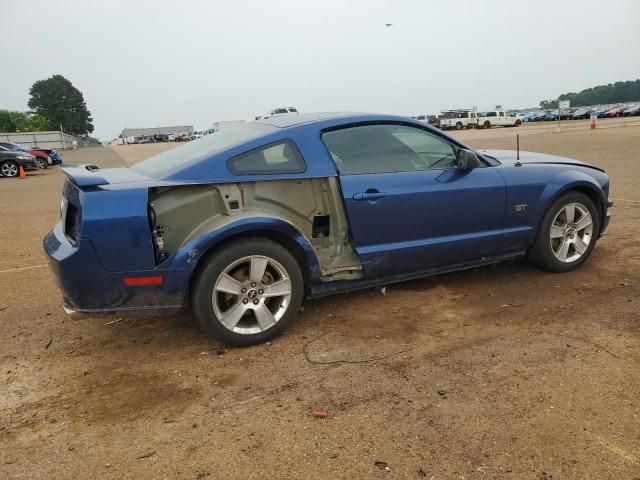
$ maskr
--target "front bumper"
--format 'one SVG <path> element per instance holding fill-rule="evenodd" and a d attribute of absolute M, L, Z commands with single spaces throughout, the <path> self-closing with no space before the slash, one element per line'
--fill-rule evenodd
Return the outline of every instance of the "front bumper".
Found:
<path fill-rule="evenodd" d="M 185 270 L 109 272 L 103 268 L 89 239 L 81 237 L 75 245 L 65 236 L 62 223 L 58 222 L 43 240 L 44 249 L 47 255 L 49 265 L 54 281 L 63 294 L 63 305 L 66 312 L 73 317 L 89 316 L 140 311 L 175 311 L 181 309 L 188 290 L 188 284 L 191 272 Z M 123 279 L 130 276 L 142 276 L 151 274 L 162 274 L 165 280 L 162 285 L 135 286 L 124 286 Z"/>
<path fill-rule="evenodd" d="M 34 160 L 22 160 L 20 163 L 26 171 L 38 170 L 38 165 L 36 161 Z"/>
<path fill-rule="evenodd" d="M 613 200 L 610 197 L 607 201 L 607 209 L 605 210 L 605 214 L 603 220 L 602 226 L 600 230 L 600 236 L 602 236 L 605 232 L 608 227 L 609 224 L 612 216 L 610 210 L 609 210 L 614 204 Z"/>

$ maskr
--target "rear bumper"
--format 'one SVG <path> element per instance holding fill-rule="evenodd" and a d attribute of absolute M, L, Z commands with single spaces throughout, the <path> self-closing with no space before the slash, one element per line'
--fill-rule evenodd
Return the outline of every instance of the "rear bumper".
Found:
<path fill-rule="evenodd" d="M 188 283 L 191 272 L 184 270 L 110 272 L 103 268 L 90 241 L 81 237 L 76 244 L 71 243 L 65 235 L 60 221 L 55 226 L 44 238 L 43 244 L 54 281 L 62 292 L 64 308 L 67 313 L 73 317 L 89 316 L 144 311 L 148 313 L 155 311 L 176 311 L 182 308 L 183 301 L 188 291 Z M 123 282 L 124 277 L 151 275 L 163 275 L 164 280 L 163 285 L 125 286 Z"/>

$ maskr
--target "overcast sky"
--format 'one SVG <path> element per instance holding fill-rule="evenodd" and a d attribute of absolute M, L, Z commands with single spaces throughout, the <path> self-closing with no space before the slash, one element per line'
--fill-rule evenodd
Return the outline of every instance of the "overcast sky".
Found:
<path fill-rule="evenodd" d="M 60 73 L 81 90 L 94 119 L 95 133 L 102 141 L 116 137 L 124 127 L 146 127 L 186 124 L 202 129 L 219 120 L 250 119 L 277 106 L 295 106 L 302 112 L 345 110 L 405 114 L 434 113 L 444 108 L 490 108 L 499 103 L 507 108 L 534 106 L 541 100 L 599 84 L 640 78 L 640 0 L 515 1 L 443 0 L 318 0 L 120 1 L 0 0 L 2 73 L 0 77 L 0 109 L 27 110 L 28 92 L 33 82 Z"/>

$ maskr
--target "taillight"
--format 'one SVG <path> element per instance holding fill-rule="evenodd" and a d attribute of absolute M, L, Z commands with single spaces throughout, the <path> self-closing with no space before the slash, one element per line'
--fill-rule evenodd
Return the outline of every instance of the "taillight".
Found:
<path fill-rule="evenodd" d="M 67 202 L 66 207 L 66 211 L 64 221 L 64 232 L 67 237 L 72 243 L 76 243 L 79 237 L 80 223 L 80 212 L 78 208 L 73 204 Z"/>
<path fill-rule="evenodd" d="M 163 276 L 152 276 L 130 277 L 125 277 L 123 280 L 123 284 L 126 286 L 137 286 L 160 285 L 163 283 Z"/>

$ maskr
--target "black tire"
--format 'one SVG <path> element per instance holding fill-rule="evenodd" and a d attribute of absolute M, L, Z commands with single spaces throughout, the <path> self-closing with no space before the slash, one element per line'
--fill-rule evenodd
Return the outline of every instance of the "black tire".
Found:
<path fill-rule="evenodd" d="M 515 122 L 515 126 L 518 127 L 521 125 L 522 121 L 519 119 L 518 118 Z"/>
<path fill-rule="evenodd" d="M 0 175 L 10 178 L 18 177 L 19 173 L 19 167 L 18 163 L 12 160 L 8 160 L 1 163 L 0 166 Z"/>
<path fill-rule="evenodd" d="M 489 121 L 485 121 L 483 125 L 484 128 L 490 129 L 491 127 L 491 123 Z"/>
<path fill-rule="evenodd" d="M 281 334 L 295 317 L 303 300 L 304 284 L 302 273 L 296 260 L 284 247 L 272 241 L 262 238 L 251 238 L 228 244 L 208 257 L 202 267 L 197 272 L 191 297 L 192 309 L 198 323 L 204 332 L 225 344 L 239 346 L 249 346 L 265 342 Z M 229 329 L 220 322 L 215 313 L 212 300 L 216 281 L 227 268 L 235 262 L 248 256 L 263 256 L 275 260 L 286 271 L 291 283 L 291 295 L 285 312 L 275 324 L 267 329 L 258 333 L 237 333 Z M 239 295 L 236 302 L 240 302 Z"/>
<path fill-rule="evenodd" d="M 540 268 L 550 271 L 559 273 L 575 270 L 587 260 L 594 249 L 600 229 L 601 220 L 598 212 L 592 200 L 584 194 L 576 191 L 571 191 L 564 194 L 557 199 L 548 210 L 544 216 L 538 230 L 534 243 L 527 253 L 527 257 L 529 261 Z M 561 262 L 554 254 L 551 245 L 550 235 L 552 224 L 557 215 L 563 208 L 572 203 L 580 204 L 587 208 L 591 216 L 593 224 L 593 230 L 589 244 L 586 250 L 577 260 L 569 262 Z"/>
<path fill-rule="evenodd" d="M 461 122 L 457 122 L 455 126 L 456 131 L 457 130 L 461 130 L 463 127 L 463 126 Z"/>
<path fill-rule="evenodd" d="M 38 169 L 47 169 L 48 167 L 48 161 L 40 157 L 35 157 L 35 160 L 38 166 Z"/>

